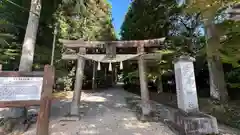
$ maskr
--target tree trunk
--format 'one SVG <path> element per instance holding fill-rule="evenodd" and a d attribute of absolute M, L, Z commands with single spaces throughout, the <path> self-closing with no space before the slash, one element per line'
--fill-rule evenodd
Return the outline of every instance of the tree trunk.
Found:
<path fill-rule="evenodd" d="M 225 84 L 224 75 L 222 64 L 220 58 L 221 57 L 215 56 L 216 57 L 212 56 L 214 57 L 208 58 L 209 75 L 210 79 L 210 94 L 213 99 L 216 99 L 224 102 L 228 100 L 228 95 Z"/>
<path fill-rule="evenodd" d="M 140 84 L 141 93 L 142 107 L 142 112 L 143 116 L 147 116 L 149 115 L 151 111 L 151 107 L 149 101 L 149 93 L 147 85 L 146 74 L 145 65 L 146 67 L 144 59 L 142 55 L 140 55 L 138 61 L 139 74 Z M 143 53 L 144 51 L 144 47 L 139 47 L 138 49 L 138 53 Z"/>
<path fill-rule="evenodd" d="M 72 101 L 71 106 L 70 115 L 75 116 L 81 115 L 79 113 L 79 109 L 81 97 L 81 93 L 83 82 L 84 72 L 85 62 L 84 58 L 80 57 L 79 57 L 77 61 L 76 80 L 75 78 L 75 81 L 74 92 Z M 86 52 L 85 48 L 82 48 L 79 50 L 81 54 L 84 54 Z"/>
<path fill-rule="evenodd" d="M 34 56 L 34 51 L 35 47 L 36 39 L 38 28 L 40 15 L 41 9 L 41 0 L 31 0 L 31 6 L 29 15 L 28 24 L 26 30 L 25 36 L 22 48 L 22 53 L 19 67 L 19 71 L 31 71 L 32 69 L 33 60 Z"/>
<path fill-rule="evenodd" d="M 221 45 L 220 42 L 220 38 L 217 31 L 215 24 L 211 23 L 213 22 L 208 22 L 206 25 L 208 41 L 207 46 L 207 56 L 209 72 L 210 81 L 210 94 L 213 99 L 216 99 L 221 101 L 224 102 L 228 100 L 228 95 L 225 81 L 224 74 L 223 66 L 221 61 L 220 54 Z"/>
<path fill-rule="evenodd" d="M 40 15 L 41 9 L 41 0 L 31 0 L 31 6 L 29 14 L 28 22 L 27 26 L 24 40 L 22 48 L 22 53 L 20 61 L 19 70 L 20 71 L 26 71 L 28 72 L 32 70 L 32 66 L 33 62 L 34 54 L 36 39 L 38 28 Z M 10 109 L 12 113 L 8 115 L 13 115 L 14 119 L 15 118 L 22 116 L 24 113 L 24 108 L 14 108 Z"/>

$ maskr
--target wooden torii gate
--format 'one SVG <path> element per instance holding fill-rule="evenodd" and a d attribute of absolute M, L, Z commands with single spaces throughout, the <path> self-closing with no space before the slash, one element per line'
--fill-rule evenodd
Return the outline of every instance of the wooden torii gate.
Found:
<path fill-rule="evenodd" d="M 162 55 L 159 53 L 146 53 L 144 49 L 149 47 L 153 48 L 157 48 L 161 46 L 165 40 L 165 38 L 160 38 L 156 39 L 144 40 L 120 41 L 94 41 L 72 40 L 68 40 L 60 39 L 60 42 L 64 44 L 62 45 L 66 48 L 78 49 L 79 51 L 75 53 L 62 53 L 62 59 L 67 60 L 77 60 L 77 64 L 76 77 L 74 89 L 74 95 L 72 101 L 70 113 L 71 116 L 79 116 L 79 106 L 80 102 L 81 92 L 83 81 L 84 69 L 85 63 L 85 59 L 93 60 L 98 62 L 109 63 L 121 62 L 127 60 L 133 59 L 134 60 L 138 60 L 139 73 L 141 93 L 142 105 L 142 110 L 143 116 L 150 113 L 149 97 L 149 93 L 145 73 L 145 60 L 160 59 Z M 116 52 L 117 48 L 137 48 L 137 54 L 117 54 Z M 100 49 L 106 49 L 106 54 L 87 54 L 86 51 L 87 48 Z"/>

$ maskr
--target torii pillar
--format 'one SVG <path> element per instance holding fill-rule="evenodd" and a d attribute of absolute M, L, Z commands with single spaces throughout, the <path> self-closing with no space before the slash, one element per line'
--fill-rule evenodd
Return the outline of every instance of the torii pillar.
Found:
<path fill-rule="evenodd" d="M 79 117 L 80 115 L 79 109 L 81 97 L 82 88 L 83 82 L 84 70 L 85 64 L 85 60 L 84 58 L 79 56 L 77 60 L 76 78 L 75 81 L 74 89 L 74 93 L 72 101 L 70 110 L 70 114 L 71 116 L 75 116 Z M 79 54 L 86 54 L 86 48 L 79 48 Z"/>
<path fill-rule="evenodd" d="M 146 75 L 146 67 L 144 57 L 143 55 L 140 55 L 138 59 L 139 76 L 140 82 L 141 96 L 141 100 L 142 104 L 141 102 L 142 115 L 141 119 L 144 120 L 146 115 L 147 117 L 150 114 L 151 110 L 151 106 L 149 102 L 149 94 Z M 142 45 L 137 48 L 138 49 L 138 53 L 143 54 L 144 52 L 144 45 L 140 44 Z"/>

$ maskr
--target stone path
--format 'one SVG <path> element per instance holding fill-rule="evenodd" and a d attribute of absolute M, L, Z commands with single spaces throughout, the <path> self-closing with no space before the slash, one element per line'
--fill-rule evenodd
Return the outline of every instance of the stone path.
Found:
<path fill-rule="evenodd" d="M 151 122 L 145 122 L 145 123 L 138 121 L 136 113 L 137 109 L 137 105 L 140 100 L 138 96 L 132 94 L 120 89 L 111 89 L 103 91 L 92 93 L 82 93 L 82 102 L 81 109 L 82 117 L 80 121 L 64 121 L 63 116 L 68 112 L 70 105 L 70 100 L 54 101 L 52 107 L 51 117 L 50 128 L 51 135 L 178 135 L 162 122 L 167 115 L 172 112 L 171 108 L 153 102 L 153 108 L 159 112 L 155 115 L 155 119 Z M 228 131 L 225 126 L 224 129 L 222 127 L 222 133 L 228 133 L 228 135 L 236 135 L 240 132 Z M 35 135 L 35 129 L 34 125 L 23 135 Z"/>

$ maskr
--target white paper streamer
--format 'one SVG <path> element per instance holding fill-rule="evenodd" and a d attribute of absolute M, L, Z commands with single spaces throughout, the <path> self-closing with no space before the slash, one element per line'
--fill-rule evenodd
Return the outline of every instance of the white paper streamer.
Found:
<path fill-rule="evenodd" d="M 99 61 L 98 64 L 97 70 L 101 70 L 101 66 Z"/>
<path fill-rule="evenodd" d="M 109 66 L 109 71 L 112 71 L 112 63 L 110 61 Z"/>
<path fill-rule="evenodd" d="M 120 70 L 124 69 L 123 68 L 123 62 L 121 60 L 120 65 Z"/>

